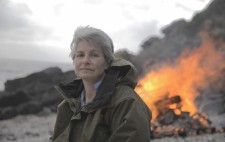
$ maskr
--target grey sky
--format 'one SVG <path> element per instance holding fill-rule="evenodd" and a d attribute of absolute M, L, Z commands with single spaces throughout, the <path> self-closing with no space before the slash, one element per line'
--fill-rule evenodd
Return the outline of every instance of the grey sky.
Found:
<path fill-rule="evenodd" d="M 171 14 L 165 15 L 170 11 L 165 11 L 166 7 L 173 9 L 177 7 L 177 12 L 182 11 L 184 18 L 193 14 L 200 7 L 192 8 L 187 3 L 177 2 L 179 0 L 171 0 L 172 4 L 162 0 L 158 1 L 153 1 L 141 0 L 137 3 L 134 1 L 123 1 L 117 0 L 107 3 L 103 0 L 96 0 L 92 1 L 88 0 L 75 1 L 71 0 L 63 1 L 65 0 L 58 0 L 54 1 L 50 0 L 0 0 L 0 57 L 5 58 L 26 59 L 47 61 L 66 62 L 70 61 L 68 56 L 69 52 L 69 46 L 72 35 L 75 28 L 80 25 L 85 25 L 95 26 L 102 29 L 110 35 L 114 42 L 116 51 L 117 50 L 125 48 L 132 52 L 137 53 L 140 48 L 141 42 L 148 37 L 160 34 L 160 29 L 163 25 L 168 24 L 177 18 L 181 18 L 182 15 L 175 15 Z M 211 0 L 197 0 L 199 6 L 202 2 L 205 5 Z M 160 8 L 154 12 L 159 6 L 163 6 Z"/>
<path fill-rule="evenodd" d="M 28 7 L 24 4 L 16 4 L 11 2 L 7 0 L 1 0 L 0 3 L 0 53 L 0 57 L 13 58 L 25 58 L 23 59 L 45 60 L 47 54 L 44 47 L 40 47 L 38 44 L 39 41 L 48 39 L 48 38 L 51 34 L 51 30 L 41 26 L 36 23 L 35 23 L 28 18 L 32 14 Z"/>

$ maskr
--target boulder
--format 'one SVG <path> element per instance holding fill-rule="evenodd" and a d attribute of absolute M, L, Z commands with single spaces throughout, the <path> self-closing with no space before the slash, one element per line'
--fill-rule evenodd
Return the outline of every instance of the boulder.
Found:
<path fill-rule="evenodd" d="M 0 120 L 8 119 L 14 117 L 18 115 L 18 113 L 15 107 L 7 107 L 5 108 L 1 108 L 0 111 Z"/>
<path fill-rule="evenodd" d="M 5 86 L 5 90 L 2 92 L 0 92 L 0 120 L 4 119 L 8 119 L 18 115 L 19 114 L 32 114 L 37 113 L 41 111 L 45 108 L 49 108 L 49 110 L 56 111 L 57 105 L 62 101 L 62 97 L 58 95 L 54 87 L 54 86 L 60 82 L 65 82 L 72 81 L 75 77 L 74 71 L 72 71 L 62 72 L 60 68 L 56 67 L 51 67 L 39 72 L 33 73 L 25 77 L 6 81 Z"/>
<path fill-rule="evenodd" d="M 56 67 L 51 67 L 39 72 L 28 75 L 27 77 L 15 79 L 16 80 L 10 80 L 6 81 L 5 86 L 5 91 L 9 92 L 13 92 L 18 90 L 22 90 L 22 89 L 26 92 L 40 92 L 41 90 L 45 90 L 47 89 L 54 84 L 60 80 L 60 78 L 63 74 L 60 68 Z"/>
<path fill-rule="evenodd" d="M 36 100 L 37 101 L 33 101 L 23 104 L 21 104 L 17 109 L 18 114 L 34 114 L 40 112 L 43 108 L 41 104 Z"/>
<path fill-rule="evenodd" d="M 20 104 L 22 104 L 28 102 L 30 99 L 28 95 L 24 92 L 20 90 L 18 91 L 16 91 L 12 93 L 5 93 L 5 94 L 0 96 L 0 107 L 16 106 Z"/>

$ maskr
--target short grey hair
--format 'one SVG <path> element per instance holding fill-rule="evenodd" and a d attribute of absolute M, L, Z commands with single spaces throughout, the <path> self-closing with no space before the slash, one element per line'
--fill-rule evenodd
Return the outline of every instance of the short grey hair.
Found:
<path fill-rule="evenodd" d="M 74 60 L 76 50 L 77 46 L 80 41 L 84 40 L 92 44 L 97 47 L 101 48 L 105 57 L 107 63 L 110 64 L 112 60 L 114 60 L 115 59 L 114 54 L 114 48 L 112 40 L 105 32 L 99 29 L 93 27 L 87 26 L 80 26 L 75 30 L 72 41 L 70 47 L 71 51 L 69 56 Z"/>

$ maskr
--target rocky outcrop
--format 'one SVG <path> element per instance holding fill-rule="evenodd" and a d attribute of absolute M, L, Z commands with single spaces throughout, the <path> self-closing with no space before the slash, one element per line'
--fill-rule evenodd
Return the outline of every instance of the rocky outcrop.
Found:
<path fill-rule="evenodd" d="M 225 8 L 225 4 L 224 0 L 215 0 L 210 3 L 207 8 L 193 16 L 193 18 L 189 21 L 182 19 L 178 19 L 174 21 L 170 24 L 166 26 L 162 29 L 162 33 L 164 34 L 163 38 L 151 37 L 143 42 L 141 45 L 142 49 L 138 55 L 137 55 L 136 59 L 138 59 L 138 65 L 143 64 L 146 62 L 151 62 L 151 68 L 155 68 L 154 67 L 155 62 L 157 65 L 166 61 L 176 59 L 182 52 L 186 48 L 190 49 L 197 48 L 201 44 L 202 40 L 200 36 L 199 37 L 199 32 L 204 31 L 208 33 L 212 38 L 216 39 L 220 39 L 225 40 L 225 14 L 224 10 Z"/>
<path fill-rule="evenodd" d="M 19 114 L 28 114 L 35 113 L 39 112 L 43 110 L 43 108 L 48 108 L 52 111 L 55 111 L 56 107 L 56 105 L 63 99 L 55 92 L 54 85 L 58 84 L 56 83 L 68 81 L 74 78 L 75 76 L 73 71 L 63 72 L 62 72 L 60 68 L 56 67 L 52 67 L 54 68 L 50 68 L 43 70 L 43 71 L 31 74 L 26 77 L 13 80 L 8 80 L 5 84 L 5 88 L 4 92 L 0 92 L 0 120 L 2 119 L 6 119 L 11 118 Z"/>
<path fill-rule="evenodd" d="M 151 37 L 143 42 L 141 45 L 142 49 L 133 62 L 135 64 L 139 66 L 139 73 L 144 76 L 147 72 L 152 71 L 157 71 L 161 65 L 169 64 L 174 65 L 179 61 L 177 60 L 184 51 L 192 51 L 200 47 L 204 40 L 207 40 L 200 34 L 205 33 L 210 36 L 208 37 L 214 42 L 215 48 L 224 58 L 225 56 L 225 14 L 224 10 L 225 8 L 225 4 L 224 0 L 213 0 L 204 10 L 198 13 L 189 21 L 183 19 L 179 19 L 174 21 L 162 29 L 163 37 Z M 207 80 L 208 82 L 208 86 L 204 88 L 198 88 L 199 95 L 196 99 L 196 103 L 199 107 L 199 110 L 206 113 L 215 124 L 216 126 L 220 126 L 225 125 L 224 114 L 225 116 L 225 72 L 225 68 L 221 70 L 219 77 Z M 217 64 L 221 67 L 225 65 L 224 61 Z M 219 70 L 217 67 L 215 70 Z"/>

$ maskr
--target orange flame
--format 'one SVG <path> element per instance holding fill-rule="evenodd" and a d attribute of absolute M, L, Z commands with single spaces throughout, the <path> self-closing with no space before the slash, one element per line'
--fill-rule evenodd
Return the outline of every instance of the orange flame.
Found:
<path fill-rule="evenodd" d="M 142 99 L 144 100 L 151 110 L 153 115 L 153 122 L 159 113 L 157 107 L 153 104 L 157 101 L 163 98 L 168 97 L 179 95 L 181 99 L 181 106 L 182 106 L 181 110 L 184 111 L 190 112 L 190 115 L 195 114 L 193 113 L 199 112 L 197 107 L 195 103 L 195 99 L 199 94 L 197 89 L 206 86 L 209 78 L 217 76 L 219 74 L 218 72 L 225 68 L 225 61 L 224 57 L 215 46 L 215 42 L 206 36 L 203 38 L 205 39 L 201 46 L 192 50 L 185 50 L 178 59 L 175 64 L 171 65 L 162 65 L 159 69 L 151 71 L 144 76 L 144 77 L 139 80 L 138 85 L 135 89 Z M 222 48 L 224 49 L 224 45 Z"/>

